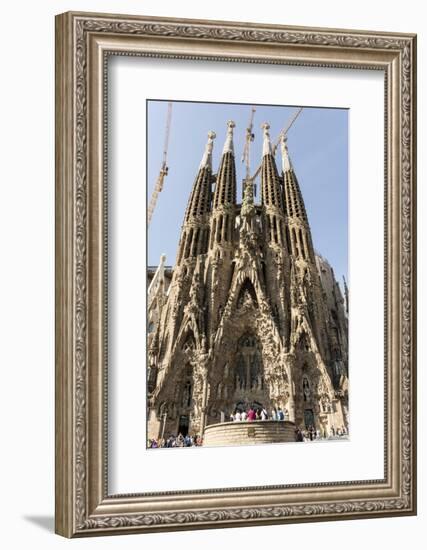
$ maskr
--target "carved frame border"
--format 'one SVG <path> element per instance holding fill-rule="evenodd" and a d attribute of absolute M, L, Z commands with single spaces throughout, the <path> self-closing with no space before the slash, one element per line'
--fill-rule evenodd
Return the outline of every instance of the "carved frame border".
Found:
<path fill-rule="evenodd" d="M 304 28 L 217 21 L 203 21 L 69 12 L 56 17 L 56 461 L 56 532 L 66 537 L 157 531 L 416 514 L 416 331 L 416 194 L 416 35 L 405 34 Z M 106 479 L 107 456 L 106 449 L 107 436 L 105 307 L 106 229 L 106 61 L 109 55 L 133 55 L 235 62 L 294 64 L 304 66 L 382 69 L 385 74 L 386 261 L 386 397 L 385 480 L 338 483 L 126 495 L 108 495 Z"/>

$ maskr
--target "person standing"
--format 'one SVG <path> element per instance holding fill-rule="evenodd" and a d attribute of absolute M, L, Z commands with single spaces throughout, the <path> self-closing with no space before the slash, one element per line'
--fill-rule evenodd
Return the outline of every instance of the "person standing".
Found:
<path fill-rule="evenodd" d="M 241 419 L 242 421 L 246 421 L 248 416 L 245 410 L 243 410 L 241 414 Z"/>
<path fill-rule="evenodd" d="M 238 410 L 236 410 L 236 412 L 234 416 L 235 421 L 240 421 L 242 420 L 240 411 Z"/>
<path fill-rule="evenodd" d="M 277 420 L 283 421 L 284 419 L 284 414 L 281 408 L 279 406 L 277 414 Z"/>
<path fill-rule="evenodd" d="M 268 414 L 266 409 L 264 407 L 261 411 L 261 420 L 268 420 Z"/>
<path fill-rule="evenodd" d="M 247 417 L 249 421 L 254 421 L 256 418 L 256 413 L 255 411 L 251 406 L 248 412 Z"/>
<path fill-rule="evenodd" d="M 296 431 L 296 441 L 299 442 L 303 442 L 304 440 L 303 434 L 300 428 L 297 428 Z"/>

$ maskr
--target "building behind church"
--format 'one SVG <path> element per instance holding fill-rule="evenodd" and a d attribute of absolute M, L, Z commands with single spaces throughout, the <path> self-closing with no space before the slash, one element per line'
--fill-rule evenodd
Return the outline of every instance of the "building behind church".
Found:
<path fill-rule="evenodd" d="M 236 169 L 233 142 L 234 122 L 230 121 L 218 171 L 212 168 L 212 153 L 215 136 L 211 131 L 188 201 L 181 232 L 175 266 L 167 267 L 163 255 L 158 268 L 148 268 L 147 319 L 148 326 L 147 397 L 147 438 L 157 438 L 179 433 L 203 435 L 206 427 L 227 420 L 234 411 L 254 407 L 286 410 L 290 421 L 302 429 L 312 426 L 324 436 L 344 427 L 348 433 L 348 290 L 345 283 L 344 297 L 327 260 L 315 252 L 304 202 L 288 151 L 286 137 L 281 138 L 282 167 L 278 170 L 267 124 L 263 125 L 263 150 L 261 168 L 261 200 L 259 205 L 254 201 L 254 180 L 243 180 L 243 198 L 237 202 Z"/>

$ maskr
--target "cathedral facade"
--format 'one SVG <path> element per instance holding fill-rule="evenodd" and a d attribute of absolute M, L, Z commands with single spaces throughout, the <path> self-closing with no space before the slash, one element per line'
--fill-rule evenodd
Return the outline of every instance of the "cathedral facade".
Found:
<path fill-rule="evenodd" d="M 212 153 L 215 136 L 211 131 L 192 189 L 184 217 L 175 265 L 166 269 L 164 256 L 157 269 L 148 271 L 147 318 L 148 325 L 147 398 L 147 438 L 156 438 L 181 433 L 202 434 L 207 426 L 227 420 L 234 411 L 251 407 L 287 410 L 288 419 L 303 429 L 312 426 L 326 436 L 343 427 L 348 430 L 348 297 L 346 285 L 344 299 L 330 264 L 315 253 L 309 224 L 299 184 L 290 159 L 285 136 L 281 138 L 282 170 L 278 170 L 267 124 L 263 125 L 263 151 L 261 167 L 261 203 L 254 201 L 254 181 L 249 178 L 243 181 L 243 198 L 238 204 L 233 139 L 234 122 L 229 121 L 226 139 L 217 173 L 212 168 Z"/>

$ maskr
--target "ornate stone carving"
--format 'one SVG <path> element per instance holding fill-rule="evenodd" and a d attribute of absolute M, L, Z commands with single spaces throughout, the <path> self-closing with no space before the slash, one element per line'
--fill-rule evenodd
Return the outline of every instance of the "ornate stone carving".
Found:
<path fill-rule="evenodd" d="M 242 205 L 237 204 L 232 127 L 229 123 L 226 141 L 218 170 L 217 184 L 212 201 L 203 201 L 205 222 L 211 229 L 211 246 L 206 250 L 179 257 L 167 299 L 158 321 L 156 335 L 173 334 L 173 318 L 167 313 L 175 308 L 184 313 L 180 319 L 176 318 L 176 344 L 172 345 L 163 359 L 166 369 L 154 395 L 160 401 L 174 401 L 174 388 L 185 382 L 183 351 L 195 367 L 193 376 L 197 377 L 198 350 L 203 349 L 208 354 L 203 361 L 206 370 L 201 383 L 194 380 L 192 406 L 203 414 L 203 418 L 194 412 L 188 429 L 193 432 L 198 426 L 217 422 L 218 414 L 229 416 L 242 400 L 269 409 L 285 405 L 292 393 L 291 414 L 297 424 L 304 427 L 306 407 L 313 416 L 312 423 L 320 427 L 321 396 L 333 399 L 335 378 L 331 379 L 326 365 L 332 365 L 330 354 L 326 355 L 318 334 L 327 334 L 326 348 L 338 349 L 345 374 L 347 367 L 347 319 L 342 300 L 335 299 L 338 292 L 335 279 L 328 286 L 320 279 L 313 249 L 310 229 L 301 192 L 294 173 L 279 176 L 268 132 L 269 124 L 264 124 L 264 142 L 261 177 L 264 198 L 260 206 L 255 207 L 252 180 L 245 181 Z M 210 180 L 206 178 L 206 162 L 202 160 L 189 200 L 183 223 L 181 241 L 197 227 L 198 222 L 193 206 L 209 193 L 200 183 L 210 186 Z M 293 188 L 293 209 L 287 212 L 282 195 L 281 179 Z M 340 339 L 330 331 L 329 296 L 334 296 L 333 307 L 340 311 L 333 328 L 341 333 Z M 284 237 L 285 232 L 295 227 L 291 238 L 297 238 L 290 255 Z M 340 426 L 348 425 L 339 408 L 329 421 Z M 167 419 L 167 430 L 173 433 L 181 429 L 174 416 Z M 186 285 L 174 283 L 190 265 L 192 270 Z M 230 225 L 240 208 L 239 232 L 230 232 Z M 187 415 L 189 400 L 182 396 L 181 413 Z M 297 382 L 298 392 L 291 392 L 290 377 Z M 301 379 L 301 370 L 305 364 L 308 370 L 305 377 Z M 224 360 L 233 376 L 225 375 Z M 158 430 L 159 422 L 152 418 L 154 429 Z M 157 436 L 149 424 L 149 436 Z M 304 253 L 301 239 L 304 235 Z"/>

